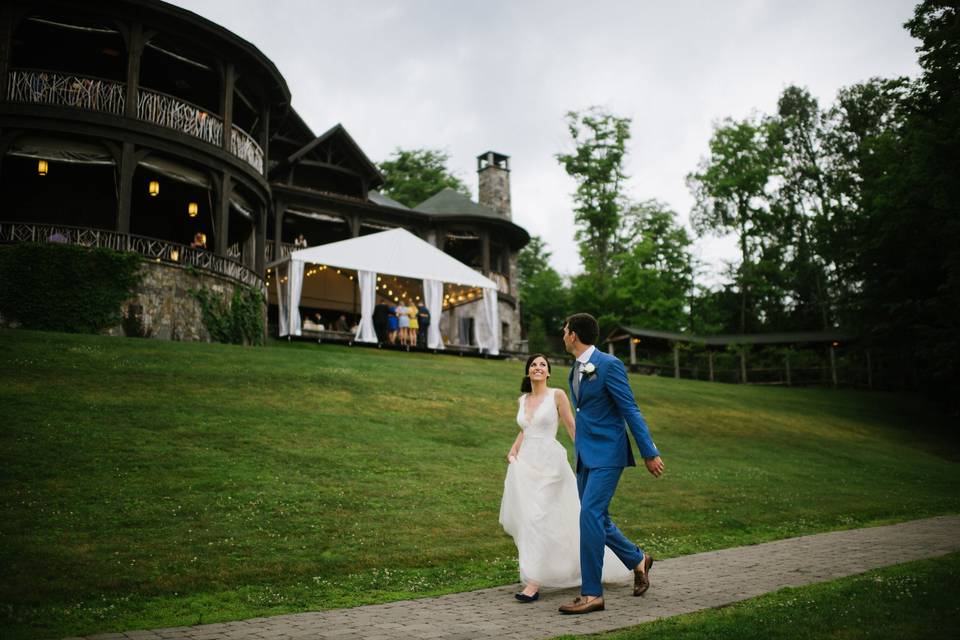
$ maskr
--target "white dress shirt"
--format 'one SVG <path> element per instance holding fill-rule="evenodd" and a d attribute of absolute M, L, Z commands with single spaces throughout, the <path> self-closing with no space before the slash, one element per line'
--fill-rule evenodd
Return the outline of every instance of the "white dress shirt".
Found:
<path fill-rule="evenodd" d="M 582 365 L 588 363 L 590 358 L 595 350 L 597 348 L 593 345 L 589 345 L 577 358 L 577 361 Z M 578 366 L 578 385 L 582 378 L 582 372 L 580 372 L 580 368 Z"/>

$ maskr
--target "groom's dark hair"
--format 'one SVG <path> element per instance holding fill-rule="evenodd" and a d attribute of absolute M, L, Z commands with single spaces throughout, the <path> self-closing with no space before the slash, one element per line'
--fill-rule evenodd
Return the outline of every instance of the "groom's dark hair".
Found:
<path fill-rule="evenodd" d="M 570 316 L 566 319 L 565 325 L 568 331 L 576 334 L 581 343 L 588 345 L 595 345 L 599 334 L 599 328 L 598 321 L 591 315 L 587 313 L 578 313 Z"/>

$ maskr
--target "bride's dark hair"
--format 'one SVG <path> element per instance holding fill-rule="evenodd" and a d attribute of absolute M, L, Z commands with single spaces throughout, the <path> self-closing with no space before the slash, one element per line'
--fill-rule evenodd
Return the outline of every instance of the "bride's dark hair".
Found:
<path fill-rule="evenodd" d="M 539 357 L 544 359 L 546 361 L 548 369 L 548 374 L 551 373 L 551 367 L 549 359 L 543 354 L 537 353 L 538 354 L 533 354 L 527 359 L 524 371 L 524 376 L 521 385 L 521 392 L 526 393 L 530 393 L 532 390 L 532 385 L 529 376 L 529 369 L 534 360 Z"/>

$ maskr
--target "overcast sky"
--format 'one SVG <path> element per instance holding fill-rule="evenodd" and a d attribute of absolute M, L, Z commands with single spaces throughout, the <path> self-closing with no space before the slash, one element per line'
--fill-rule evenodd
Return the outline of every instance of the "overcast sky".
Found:
<path fill-rule="evenodd" d="M 451 155 L 451 169 L 468 184 L 476 200 L 476 155 L 490 149 L 510 156 L 514 222 L 548 242 L 554 268 L 566 275 L 581 270 L 574 234 L 571 194 L 575 186 L 556 161 L 555 154 L 573 148 L 564 121 L 565 112 L 599 105 L 633 121 L 627 166 L 629 195 L 636 199 L 658 198 L 675 210 L 686 225 L 692 201 L 684 180 L 705 153 L 714 122 L 728 116 L 736 118 L 773 111 L 780 92 L 791 83 L 806 87 L 825 105 L 832 102 L 838 89 L 874 76 L 918 75 L 914 41 L 902 27 L 916 4 L 913 0 L 703 0 L 697 1 L 351 0 L 178 0 L 174 1 L 252 42 L 277 65 L 291 89 L 294 107 L 317 134 L 341 122 L 375 163 L 386 159 L 395 148 L 441 148 Z M 703 281 L 715 284 L 724 260 L 736 259 L 735 243 L 729 238 L 702 238 L 695 241 L 695 254 L 710 266 Z"/>

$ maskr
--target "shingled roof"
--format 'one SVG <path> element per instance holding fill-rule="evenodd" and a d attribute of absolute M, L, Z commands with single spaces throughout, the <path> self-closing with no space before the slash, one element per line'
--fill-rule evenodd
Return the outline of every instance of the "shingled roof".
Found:
<path fill-rule="evenodd" d="M 494 211 L 474 202 L 467 196 L 451 188 L 447 187 L 416 206 L 413 210 L 436 216 L 474 216 L 504 220 L 505 218 Z"/>

